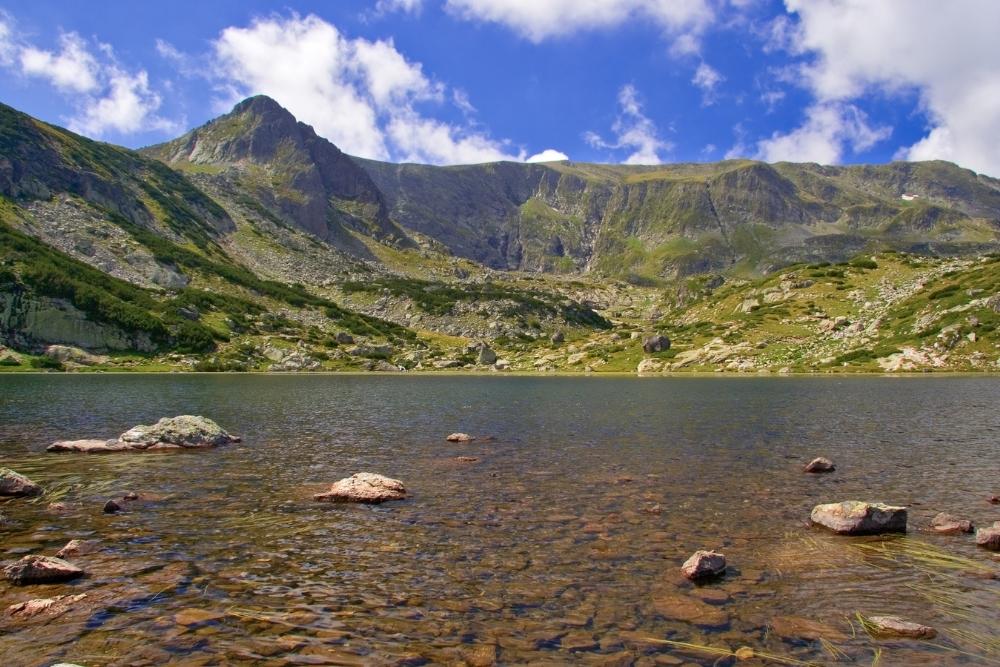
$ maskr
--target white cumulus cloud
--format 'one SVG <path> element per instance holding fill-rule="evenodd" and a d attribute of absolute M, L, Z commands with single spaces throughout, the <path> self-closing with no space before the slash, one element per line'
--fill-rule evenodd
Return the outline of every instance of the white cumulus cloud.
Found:
<path fill-rule="evenodd" d="M 891 128 L 884 126 L 873 127 L 863 112 L 853 105 L 840 103 L 819 103 L 808 108 L 805 113 L 806 121 L 798 128 L 786 133 L 776 133 L 771 137 L 758 142 L 753 156 L 769 162 L 782 161 L 816 162 L 823 164 L 835 164 L 842 160 L 845 149 L 849 148 L 854 152 L 862 152 L 891 135 Z"/>
<path fill-rule="evenodd" d="M 628 164 L 659 164 L 663 162 L 662 152 L 672 150 L 673 144 L 660 138 L 656 125 L 644 114 L 638 92 L 630 83 L 621 89 L 618 96 L 620 112 L 612 127 L 615 136 L 615 140 L 606 140 L 594 132 L 585 133 L 584 138 L 592 147 L 631 151 L 623 163 Z"/>
<path fill-rule="evenodd" d="M 525 161 L 529 163 L 538 163 L 560 161 L 564 161 L 569 160 L 569 156 L 562 152 L 552 148 L 543 150 L 539 153 L 529 156 Z"/>
<path fill-rule="evenodd" d="M 931 0 L 784 0 L 788 11 L 798 18 L 797 25 L 780 24 L 770 44 L 811 58 L 800 70 L 801 83 L 812 91 L 820 105 L 839 102 L 854 102 L 872 92 L 890 96 L 915 92 L 930 123 L 925 137 L 900 153 L 908 159 L 946 159 L 987 174 L 1000 175 L 1000 43 L 996 29 L 1000 22 L 1000 3 L 993 0 L 960 0 L 948 3 Z"/>
<path fill-rule="evenodd" d="M 716 89 L 726 78 L 716 69 L 702 61 L 697 68 L 691 82 L 702 91 L 702 101 L 703 105 L 710 105 L 714 103 L 716 99 Z"/>
<path fill-rule="evenodd" d="M 447 0 L 445 6 L 450 13 L 462 19 L 496 23 L 506 26 L 527 39 L 537 42 L 586 30 L 616 27 L 632 19 L 650 21 L 672 36 L 683 37 L 682 51 L 691 52 L 697 36 L 713 19 L 712 8 L 707 0 Z"/>
<path fill-rule="evenodd" d="M 58 38 L 58 50 L 47 50 L 15 36 L 17 32 L 10 17 L 0 13 L 0 65 L 27 79 L 44 81 L 63 94 L 76 111 L 64 119 L 71 130 L 95 137 L 102 137 L 112 131 L 124 134 L 153 130 L 178 131 L 179 124 L 157 115 L 163 99 L 150 85 L 148 74 L 144 69 L 129 70 L 118 61 L 110 45 L 88 41 L 75 32 L 62 33 Z"/>
<path fill-rule="evenodd" d="M 408 60 L 389 39 L 372 41 L 344 36 L 337 27 L 315 15 L 259 18 L 246 27 L 227 27 L 213 44 L 216 81 L 227 96 L 226 104 L 255 93 L 271 96 L 319 133 L 349 153 L 364 157 L 438 163 L 479 162 L 523 158 L 523 151 L 511 152 L 506 141 L 498 141 L 470 127 L 451 124 L 424 115 L 419 108 L 421 103 L 439 104 L 446 99 L 446 86 L 425 76 L 420 64 Z M 465 94 L 457 91 L 452 99 L 472 110 Z"/>

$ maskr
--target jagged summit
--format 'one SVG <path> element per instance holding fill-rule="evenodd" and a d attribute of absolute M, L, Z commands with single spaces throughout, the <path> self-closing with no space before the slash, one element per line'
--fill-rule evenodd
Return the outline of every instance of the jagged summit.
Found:
<path fill-rule="evenodd" d="M 297 120 L 291 113 L 270 97 L 259 95 L 242 100 L 228 113 L 192 130 L 178 139 L 143 149 L 144 153 L 183 171 L 207 172 L 243 190 L 249 190 L 272 211 L 289 222 L 323 239 L 348 242 L 342 227 L 354 228 L 380 238 L 403 240 L 406 236 L 391 224 L 383 197 L 367 172 L 329 141 L 317 135 L 311 126 Z"/>

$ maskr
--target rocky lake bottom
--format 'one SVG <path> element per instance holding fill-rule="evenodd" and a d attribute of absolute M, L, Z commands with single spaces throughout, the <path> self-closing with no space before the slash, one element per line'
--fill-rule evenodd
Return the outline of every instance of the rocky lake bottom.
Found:
<path fill-rule="evenodd" d="M 609 378 L 197 375 L 0 375 L 0 465 L 22 472 L 47 490 L 39 497 L 0 499 L 0 561 L 13 561 L 27 554 L 54 555 L 71 539 L 96 541 L 93 551 L 69 559 L 87 574 L 65 584 L 18 586 L 0 580 L 0 663 L 7 665 L 402 665 L 437 664 L 734 665 L 1000 665 L 1000 560 L 967 534 L 941 535 L 929 529 L 933 516 L 946 511 L 985 527 L 1000 518 L 1000 506 L 988 501 L 1000 491 L 1000 377 L 710 378 Z M 113 437 L 133 426 L 180 414 L 205 415 L 243 441 L 208 450 L 90 454 L 45 452 L 53 440 Z M 908 507 L 908 533 L 864 537 L 838 536 L 808 523 L 814 505 L 854 499 Z M 408 498 L 379 505 L 319 503 L 312 498 L 334 482 L 364 470 L 403 481 Z M 698 548 L 721 551 L 729 562 L 724 576 L 698 585 L 683 578 L 679 566 Z M 867 618 L 887 613 L 934 627 L 935 638 L 913 639 L 875 634 Z M 9 609 L 18 602 L 69 595 L 31 617 Z M 835 461 L 835 473 L 806 475 L 801 468 L 816 455 Z M 124 512 L 108 514 L 101 508 L 128 492 L 140 495 Z M 490 437 L 466 443 L 445 441 L 455 431 Z"/>

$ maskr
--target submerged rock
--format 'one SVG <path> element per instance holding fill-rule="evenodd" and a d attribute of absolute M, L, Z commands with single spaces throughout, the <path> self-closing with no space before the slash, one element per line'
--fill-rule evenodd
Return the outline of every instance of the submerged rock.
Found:
<path fill-rule="evenodd" d="M 712 551 L 698 550 L 682 565 L 681 569 L 685 577 L 691 580 L 697 580 L 720 576 L 723 574 L 726 568 L 726 560 L 723 554 Z"/>
<path fill-rule="evenodd" d="M 907 532 L 907 509 L 903 507 L 857 501 L 842 501 L 844 502 L 818 505 L 812 510 L 810 517 L 812 522 L 827 528 L 839 534 L 852 535 L 868 535 L 893 532 Z"/>
<path fill-rule="evenodd" d="M 1000 521 L 996 521 L 992 526 L 984 528 L 979 528 L 976 532 L 976 543 L 980 546 L 995 551 L 1000 551 Z"/>
<path fill-rule="evenodd" d="M 29 555 L 4 568 L 4 576 L 11 582 L 17 585 L 42 584 L 67 581 L 82 576 L 85 572 L 78 567 L 62 559 L 36 555 Z"/>
<path fill-rule="evenodd" d="M 36 496 L 43 493 L 43 489 L 38 485 L 26 477 L 8 468 L 0 467 L 0 496 Z"/>
<path fill-rule="evenodd" d="M 835 471 L 835 466 L 832 461 L 824 457 L 817 457 L 808 463 L 804 468 L 804 472 L 811 473 L 826 473 Z"/>
<path fill-rule="evenodd" d="M 373 473 L 361 472 L 341 480 L 333 484 L 328 492 L 314 495 L 314 500 L 336 502 L 348 502 L 378 504 L 387 501 L 400 500 L 405 499 L 406 495 L 405 487 L 401 481 Z"/>
<path fill-rule="evenodd" d="M 657 614 L 671 620 L 687 622 L 703 628 L 721 628 L 727 626 L 730 620 L 728 614 L 720 609 L 688 596 L 675 593 L 669 593 L 656 597 L 653 601 L 653 607 Z"/>
<path fill-rule="evenodd" d="M 869 616 L 866 620 L 875 630 L 877 634 L 922 639 L 930 639 L 935 637 L 937 633 L 934 628 L 905 620 L 896 616 Z"/>
<path fill-rule="evenodd" d="M 34 599 L 11 605 L 7 609 L 8 615 L 19 620 L 23 620 L 42 615 L 50 618 L 61 614 L 69 609 L 73 604 L 86 598 L 88 594 L 82 593 L 74 595 L 62 595 L 51 598 L 44 598 Z"/>
<path fill-rule="evenodd" d="M 70 441 L 58 441 L 50 445 L 46 450 L 54 452 L 92 452 L 139 451 L 165 449 L 206 448 L 239 442 L 240 438 L 230 434 L 212 420 L 200 416 L 183 415 L 175 417 L 160 419 L 155 425 L 141 425 L 133 427 L 114 440 L 98 440 L 90 439 Z"/>
<path fill-rule="evenodd" d="M 100 547 L 100 542 L 96 540 L 85 540 L 73 539 L 68 542 L 55 556 L 61 559 L 88 554 L 97 551 Z"/>
<path fill-rule="evenodd" d="M 458 432 L 450 434 L 445 439 L 450 442 L 470 442 L 475 440 L 475 437 L 465 433 Z"/>
<path fill-rule="evenodd" d="M 936 532 L 944 534 L 973 533 L 974 528 L 972 522 L 968 520 L 960 519 L 952 515 L 941 512 L 932 519 L 931 524 L 932 529 Z"/>
<path fill-rule="evenodd" d="M 843 632 L 831 626 L 815 620 L 794 616 L 780 616 L 772 619 L 769 625 L 774 634 L 783 639 L 796 640 L 802 639 L 815 640 L 823 639 L 836 641 L 848 638 Z"/>

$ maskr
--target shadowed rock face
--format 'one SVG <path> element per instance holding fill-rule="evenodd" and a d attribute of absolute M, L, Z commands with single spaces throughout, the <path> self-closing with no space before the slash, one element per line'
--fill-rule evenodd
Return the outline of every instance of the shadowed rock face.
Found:
<path fill-rule="evenodd" d="M 82 576 L 84 571 L 72 564 L 59 558 L 34 555 L 28 555 L 3 569 L 4 574 L 8 581 L 16 585 L 42 584 L 66 581 Z"/>

